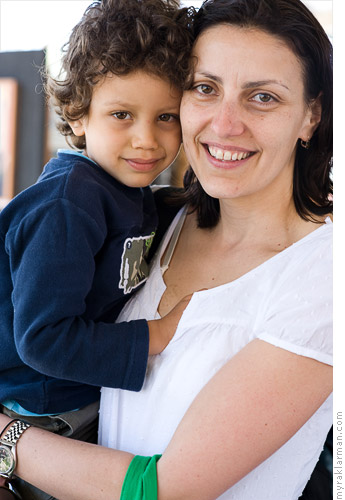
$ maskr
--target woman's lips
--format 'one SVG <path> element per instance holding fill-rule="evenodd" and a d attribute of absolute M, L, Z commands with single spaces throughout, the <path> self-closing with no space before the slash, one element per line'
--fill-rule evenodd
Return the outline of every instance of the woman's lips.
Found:
<path fill-rule="evenodd" d="M 230 147 L 223 148 L 217 145 L 203 144 L 205 150 L 209 159 L 215 166 L 223 168 L 232 168 L 242 163 L 255 154 L 255 152 L 236 147 Z"/>

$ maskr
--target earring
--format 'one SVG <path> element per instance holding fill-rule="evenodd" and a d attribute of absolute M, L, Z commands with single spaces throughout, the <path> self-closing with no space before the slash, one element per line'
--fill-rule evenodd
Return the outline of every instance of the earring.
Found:
<path fill-rule="evenodd" d="M 305 141 L 301 139 L 300 138 L 300 143 L 303 148 L 308 149 L 309 149 L 310 145 L 310 141 L 308 138 L 307 141 Z"/>

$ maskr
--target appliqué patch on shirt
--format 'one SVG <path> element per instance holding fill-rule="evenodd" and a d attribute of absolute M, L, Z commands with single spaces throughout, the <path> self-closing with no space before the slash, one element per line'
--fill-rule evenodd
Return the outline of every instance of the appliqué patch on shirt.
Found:
<path fill-rule="evenodd" d="M 147 236 L 135 237 L 125 239 L 121 262 L 119 288 L 124 290 L 124 294 L 128 294 L 146 280 L 149 272 L 147 263 L 145 259 L 153 240 L 155 234 L 154 232 Z"/>

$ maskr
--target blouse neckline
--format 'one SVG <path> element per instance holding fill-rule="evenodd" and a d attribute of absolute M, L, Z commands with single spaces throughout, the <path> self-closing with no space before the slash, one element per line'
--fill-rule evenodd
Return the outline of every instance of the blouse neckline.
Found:
<path fill-rule="evenodd" d="M 164 279 L 164 274 L 168 269 L 175 249 L 187 214 L 187 206 L 184 206 L 179 210 L 170 226 L 169 230 L 166 234 L 157 257 L 160 277 L 164 287 L 162 294 L 165 292 L 166 286 Z M 325 228 L 333 225 L 333 222 L 329 216 L 327 216 L 324 223 L 285 249 L 256 266 L 234 280 L 228 282 L 209 289 L 193 293 L 201 293 L 219 289 L 222 287 L 227 287 L 249 277 L 253 273 L 259 270 L 277 259 L 281 258 L 297 247 L 314 237 L 315 233 L 319 234 Z"/>

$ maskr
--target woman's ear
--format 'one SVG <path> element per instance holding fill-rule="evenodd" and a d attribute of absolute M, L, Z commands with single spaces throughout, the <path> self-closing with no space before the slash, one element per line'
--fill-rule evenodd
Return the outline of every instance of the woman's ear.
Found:
<path fill-rule="evenodd" d="M 306 116 L 306 121 L 301 131 L 300 138 L 304 141 L 310 140 L 318 126 L 321 120 L 322 115 L 321 94 L 309 103 L 308 110 Z"/>
<path fill-rule="evenodd" d="M 78 120 L 68 122 L 75 136 L 81 136 L 85 135 L 85 131 L 83 118 Z"/>

